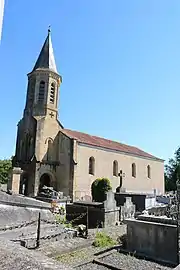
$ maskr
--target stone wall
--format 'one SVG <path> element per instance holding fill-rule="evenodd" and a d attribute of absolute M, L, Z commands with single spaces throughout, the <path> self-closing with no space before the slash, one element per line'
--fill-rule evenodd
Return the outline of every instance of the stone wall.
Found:
<path fill-rule="evenodd" d="M 24 223 L 29 223 L 29 222 L 38 220 L 38 217 L 40 211 L 41 213 L 41 219 L 52 221 L 54 220 L 54 217 L 50 210 L 40 209 L 36 208 L 20 207 L 0 204 L 0 229 L 2 229 L 5 227 L 12 227 L 23 224 Z"/>
<path fill-rule="evenodd" d="M 143 254 L 152 258 L 153 259 L 157 259 L 168 263 L 172 263 L 177 264 L 177 229 L 175 225 L 165 224 L 153 222 L 144 221 L 132 219 L 126 219 L 127 227 L 127 246 L 128 250 L 135 252 L 138 254 Z"/>
<path fill-rule="evenodd" d="M 159 160 L 148 159 L 114 151 L 106 149 L 94 147 L 83 144 L 78 143 L 77 148 L 77 162 L 76 171 L 74 177 L 76 184 L 74 188 L 74 193 L 78 195 L 75 197 L 81 197 L 87 195 L 91 196 L 91 185 L 96 178 L 102 177 L 106 177 L 110 180 L 114 193 L 119 185 L 119 176 L 113 176 L 113 161 L 117 159 L 119 166 L 118 170 L 122 169 L 125 174 L 125 178 L 123 180 L 123 188 L 125 188 L 127 192 L 142 193 L 153 193 L 154 189 L 157 189 L 157 194 L 164 193 L 164 162 Z M 88 169 L 89 163 L 89 159 L 92 155 L 95 160 L 95 174 L 90 176 Z M 132 177 L 132 163 L 136 163 L 136 177 Z M 151 169 L 151 180 L 147 176 L 147 166 L 150 165 Z"/>
<path fill-rule="evenodd" d="M 70 139 L 60 131 L 58 134 L 58 138 L 59 142 L 58 147 L 58 156 L 57 156 L 59 163 L 60 161 L 60 165 L 56 170 L 57 186 L 57 190 L 63 192 L 65 196 L 70 195 L 72 198 L 72 188 L 73 190 L 72 183 L 72 170 L 71 166 L 72 152 L 71 146 L 72 142 L 71 139 Z"/>
<path fill-rule="evenodd" d="M 50 208 L 50 203 L 45 202 L 37 200 L 33 198 L 27 197 L 20 195 L 15 195 L 17 194 L 10 195 L 4 192 L 1 192 L 0 190 L 0 203 L 18 204 L 20 204 L 26 206 L 32 206 L 41 208 L 42 207 L 46 208 Z"/>
<path fill-rule="evenodd" d="M 50 210 L 50 204 L 48 203 L 39 201 L 31 198 L 15 195 L 9 195 L 3 192 L 0 192 L 0 229 L 1 229 L 7 226 L 14 226 L 19 225 L 23 223 L 33 221 L 38 219 L 38 215 L 40 211 L 41 213 L 41 218 L 46 220 L 53 221 L 54 217 Z"/>

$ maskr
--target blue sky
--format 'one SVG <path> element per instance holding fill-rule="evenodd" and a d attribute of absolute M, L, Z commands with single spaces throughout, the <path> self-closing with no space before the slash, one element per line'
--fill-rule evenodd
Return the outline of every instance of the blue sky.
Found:
<path fill-rule="evenodd" d="M 180 1 L 158 0 L 73 0 L 6 0 L 2 40 L 0 46 L 0 120 L 1 124 L 0 137 L 0 158 L 10 157 L 14 152 L 16 137 L 16 126 L 23 113 L 25 101 L 27 82 L 27 74 L 32 69 L 47 33 L 48 25 L 51 24 L 53 45 L 58 69 L 63 78 L 63 83 L 60 90 L 59 115 L 60 120 L 65 127 L 137 146 L 142 149 L 166 160 L 173 155 L 174 151 L 180 144 L 180 126 L 179 122 L 180 110 L 179 102 L 180 98 Z"/>

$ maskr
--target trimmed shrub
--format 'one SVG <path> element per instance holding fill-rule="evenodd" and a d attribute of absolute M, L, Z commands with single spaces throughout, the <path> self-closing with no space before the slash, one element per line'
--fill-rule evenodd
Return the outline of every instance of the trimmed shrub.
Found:
<path fill-rule="evenodd" d="M 99 178 L 97 179 L 92 183 L 91 188 L 91 192 L 93 200 L 93 201 L 98 202 L 102 202 L 106 200 L 106 193 L 113 188 L 111 187 L 109 179 L 105 178 Z"/>

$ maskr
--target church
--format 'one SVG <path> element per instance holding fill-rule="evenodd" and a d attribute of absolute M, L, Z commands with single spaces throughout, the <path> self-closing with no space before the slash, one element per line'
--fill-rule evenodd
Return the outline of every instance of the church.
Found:
<path fill-rule="evenodd" d="M 21 193 L 28 196 L 36 196 L 41 190 L 44 185 L 53 187 L 55 190 L 63 192 L 64 196 L 69 196 L 75 200 L 82 200 L 91 197 L 91 185 L 94 180 L 98 178 L 105 177 L 110 180 L 113 191 L 119 186 L 119 171 L 123 176 L 122 187 L 124 191 L 138 193 L 152 193 L 155 191 L 159 194 L 164 194 L 164 161 L 138 148 L 95 136 L 76 131 L 70 130 L 62 126 L 61 122 L 58 118 L 58 111 L 59 89 L 62 82 L 62 78 L 58 72 L 53 51 L 51 36 L 51 31 L 48 29 L 48 34 L 33 69 L 28 75 L 28 81 L 26 101 L 22 119 L 18 123 L 16 146 L 11 179 L 9 182 L 9 189 L 16 193 Z"/>

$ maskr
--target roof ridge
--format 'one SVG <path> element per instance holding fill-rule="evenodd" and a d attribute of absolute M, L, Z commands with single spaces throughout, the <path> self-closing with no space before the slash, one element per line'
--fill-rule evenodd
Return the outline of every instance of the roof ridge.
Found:
<path fill-rule="evenodd" d="M 123 145 L 130 147 L 128 146 L 133 147 L 139 149 L 139 148 L 135 146 L 129 145 L 125 143 L 120 142 L 116 140 L 114 140 L 100 136 L 89 134 L 88 133 L 75 130 L 67 129 L 65 128 L 64 130 L 72 132 L 75 132 L 90 136 L 98 139 L 102 139 L 108 141 L 113 142 Z"/>
<path fill-rule="evenodd" d="M 90 135 L 90 134 L 79 131 L 67 129 L 63 129 L 62 132 L 64 131 L 65 135 L 73 139 L 76 139 L 78 142 L 86 144 L 113 150 L 122 152 L 136 155 L 136 156 L 149 158 L 159 160 L 164 161 L 164 160 L 154 156 L 135 146 L 133 146 L 116 141 L 115 141 L 101 137 L 94 135 Z"/>

